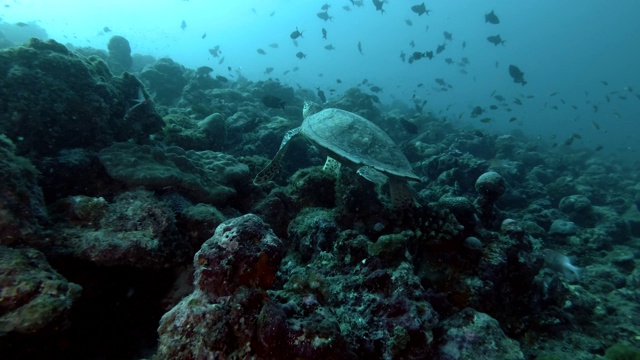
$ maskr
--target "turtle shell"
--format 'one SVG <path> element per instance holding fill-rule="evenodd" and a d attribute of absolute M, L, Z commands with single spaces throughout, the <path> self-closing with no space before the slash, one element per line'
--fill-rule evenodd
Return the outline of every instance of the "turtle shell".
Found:
<path fill-rule="evenodd" d="M 300 130 L 301 134 L 342 162 L 347 162 L 356 167 L 369 166 L 387 175 L 413 181 L 420 181 L 419 177 L 415 175 L 409 162 L 390 137 L 380 128 L 368 120 L 354 113 L 334 108 L 328 108 L 306 118 L 302 124 Z"/>

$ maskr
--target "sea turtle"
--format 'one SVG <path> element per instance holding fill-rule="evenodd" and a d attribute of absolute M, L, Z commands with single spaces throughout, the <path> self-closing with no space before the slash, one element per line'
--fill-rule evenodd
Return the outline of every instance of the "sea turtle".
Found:
<path fill-rule="evenodd" d="M 305 102 L 303 113 L 304 120 L 301 126 L 287 132 L 284 137 L 277 153 L 268 165 L 257 174 L 253 183 L 257 185 L 267 182 L 280 170 L 282 159 L 293 137 L 302 136 L 325 152 L 328 157 L 324 169 L 334 169 L 341 164 L 357 169 L 357 173 L 369 180 L 378 183 L 385 180 L 389 181 L 391 199 L 394 207 L 406 207 L 413 204 L 412 190 L 406 181 L 421 181 L 419 177 L 414 173 L 408 160 L 396 146 L 392 139 L 380 128 L 368 120 L 356 114 L 341 109 L 331 108 L 321 110 L 318 104 Z"/>

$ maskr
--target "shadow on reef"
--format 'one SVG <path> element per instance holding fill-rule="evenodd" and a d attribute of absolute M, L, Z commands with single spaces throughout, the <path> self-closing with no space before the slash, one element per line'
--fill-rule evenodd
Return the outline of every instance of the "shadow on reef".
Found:
<path fill-rule="evenodd" d="M 286 132 L 302 125 L 302 102 L 319 100 L 312 89 L 295 89 L 272 79 L 255 83 L 241 76 L 231 80 L 206 69 L 190 70 L 171 60 L 132 54 L 127 40 L 113 37 L 107 52 L 86 48 L 73 51 L 56 42 L 35 40 L 0 52 L 0 119 L 0 352 L 7 358 L 188 359 L 192 358 L 417 359 L 528 359 L 549 357 L 586 359 L 634 350 L 630 334 L 640 333 L 636 319 L 640 277 L 637 256 L 640 235 L 639 174 L 589 151 L 566 147 L 560 152 L 518 134 L 498 135 L 456 127 L 421 109 L 384 109 L 377 98 L 355 86 L 323 104 L 360 114 L 385 131 L 404 152 L 422 183 L 413 183 L 413 206 L 392 207 L 390 183 L 371 183 L 349 167 L 323 170 L 325 155 L 317 144 L 293 138 L 279 174 L 258 187 L 251 181 L 277 151 Z"/>

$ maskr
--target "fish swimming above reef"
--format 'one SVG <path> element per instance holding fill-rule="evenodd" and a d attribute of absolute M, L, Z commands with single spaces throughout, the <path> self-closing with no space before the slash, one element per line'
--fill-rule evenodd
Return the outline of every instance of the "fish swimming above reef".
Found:
<path fill-rule="evenodd" d="M 488 22 L 492 24 L 499 24 L 500 22 L 499 18 L 495 14 L 493 10 L 489 13 L 485 14 L 485 23 Z"/>
<path fill-rule="evenodd" d="M 521 83 L 524 87 L 527 83 L 524 79 L 524 74 L 518 67 L 514 65 L 510 65 L 509 68 L 509 73 L 510 75 L 513 79 L 515 83 Z"/>
<path fill-rule="evenodd" d="M 325 94 L 320 88 L 316 88 L 317 90 L 317 95 L 324 105 L 325 102 L 326 103 L 327 100 Z"/>
<path fill-rule="evenodd" d="M 271 72 L 275 69 L 272 67 L 267 67 L 265 70 L 264 74 L 271 74 Z"/>
<path fill-rule="evenodd" d="M 425 58 L 425 53 L 419 52 L 413 52 L 409 59 L 409 63 L 411 64 L 415 61 L 422 59 L 424 56 Z"/>
<path fill-rule="evenodd" d="M 291 32 L 290 37 L 290 38 L 294 40 L 300 37 L 300 38 L 304 37 L 302 36 L 304 31 L 299 31 L 297 27 L 296 27 L 295 31 Z"/>
<path fill-rule="evenodd" d="M 411 9 L 414 13 L 416 13 L 420 16 L 423 14 L 429 15 L 429 12 L 432 10 L 427 10 L 424 2 L 421 4 L 412 6 Z"/>
<path fill-rule="evenodd" d="M 500 44 L 504 45 L 505 41 L 506 40 L 502 40 L 500 35 L 493 35 L 495 36 L 491 36 L 487 37 L 487 40 L 496 46 Z"/>
<path fill-rule="evenodd" d="M 215 46 L 215 47 L 208 50 L 210 54 L 214 57 L 219 57 L 220 53 L 221 53 L 219 45 Z"/>
<path fill-rule="evenodd" d="M 407 133 L 413 134 L 417 134 L 418 132 L 418 128 L 416 124 L 407 120 L 403 118 L 400 118 L 400 123 Z"/>
<path fill-rule="evenodd" d="M 205 77 L 209 75 L 213 70 L 211 67 L 207 66 L 201 66 L 196 69 L 196 76 L 199 77 Z"/>
<path fill-rule="evenodd" d="M 384 1 L 382 0 L 372 0 L 375 7 L 376 7 L 376 11 L 380 11 L 382 15 L 386 11 L 382 8 L 384 3 Z"/>
<path fill-rule="evenodd" d="M 328 11 L 325 11 L 317 13 L 317 17 L 318 17 L 326 22 L 326 21 L 331 20 L 334 18 L 328 14 Z"/>
<path fill-rule="evenodd" d="M 270 108 L 279 109 L 284 109 L 285 103 L 286 102 L 277 97 L 272 95 L 265 95 L 261 100 L 264 105 Z"/>
<path fill-rule="evenodd" d="M 484 109 L 481 109 L 483 108 L 479 106 L 475 106 L 472 110 L 471 113 L 471 117 L 474 118 L 484 113 Z"/>

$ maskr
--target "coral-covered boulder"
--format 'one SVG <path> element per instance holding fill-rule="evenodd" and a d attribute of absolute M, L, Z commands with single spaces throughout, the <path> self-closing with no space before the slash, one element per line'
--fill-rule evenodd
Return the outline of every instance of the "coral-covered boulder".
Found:
<path fill-rule="evenodd" d="M 181 96 L 183 89 L 188 82 L 184 75 L 184 67 L 168 58 L 163 58 L 156 61 L 154 64 L 145 66 L 139 76 L 148 84 L 149 88 L 155 95 L 155 100 L 164 105 L 168 105 L 173 103 Z"/>
<path fill-rule="evenodd" d="M 108 203 L 105 199 L 82 196 L 74 196 L 63 199 L 56 204 L 59 213 L 55 214 L 60 220 L 56 229 L 56 235 L 51 241 L 50 246 L 45 246 L 43 250 L 51 256 L 61 256 L 90 262 L 102 266 L 130 266 L 136 268 L 164 268 L 186 260 L 188 244 L 179 237 L 172 211 L 147 191 L 140 190 L 124 193 L 116 197 L 114 203 Z"/>
<path fill-rule="evenodd" d="M 152 134 L 160 130 L 162 119 L 155 112 L 150 102 L 141 100 L 140 94 L 144 92 L 138 79 L 126 72 L 120 77 L 113 76 L 104 61 L 97 57 L 86 58 L 51 40 L 44 42 L 36 39 L 32 39 L 23 46 L 0 51 L 0 110 L 0 129 L 17 145 L 17 154 L 31 157 L 44 155 L 55 156 L 61 149 L 82 148 L 98 150 L 116 141 L 145 140 Z"/>
<path fill-rule="evenodd" d="M 206 241 L 194 257 L 195 275 L 195 290 L 162 317 L 158 331 L 160 338 L 156 359 L 239 358 L 267 358 L 269 351 L 285 341 L 284 314 L 279 305 L 268 299 L 266 292 L 273 284 L 285 251 L 282 243 L 259 217 L 252 213 L 226 221 L 218 226 L 213 237 Z"/>
<path fill-rule="evenodd" d="M 179 147 L 173 146 L 163 148 L 127 143 L 118 143 L 100 151 L 99 158 L 111 177 L 133 187 L 144 186 L 158 190 L 173 188 L 180 191 L 196 201 L 214 204 L 222 204 L 236 194 L 235 183 L 248 182 L 249 170 L 247 166 L 238 162 L 232 155 L 210 151 L 186 151 Z"/>
<path fill-rule="evenodd" d="M 108 48 L 109 52 L 108 61 L 109 66 L 112 72 L 119 75 L 126 71 L 130 70 L 133 62 L 131 55 L 131 49 L 129 43 L 127 39 L 121 36 L 116 35 L 111 38 L 108 44 Z"/>
<path fill-rule="evenodd" d="M 275 280 L 277 270 L 284 254 L 284 245 L 260 218 L 253 214 L 249 214 L 223 222 L 216 230 L 212 238 L 205 242 L 195 256 L 194 263 L 196 267 L 195 278 L 195 283 L 198 288 L 214 296 L 227 296 L 232 294 L 240 287 L 259 288 L 264 290 L 269 289 Z"/>
<path fill-rule="evenodd" d="M 457 314 L 439 324 L 435 332 L 439 334 L 439 353 L 437 358 L 444 360 L 475 359 L 479 360 L 490 359 L 499 359 L 522 360 L 524 356 L 517 341 L 506 337 L 498 322 L 488 315 L 470 308 L 466 308 Z"/>
<path fill-rule="evenodd" d="M 48 329 L 52 331 L 58 331 L 68 325 L 67 318 L 70 309 L 73 303 L 79 296 L 82 289 L 79 285 L 69 282 L 50 266 L 42 253 L 33 249 L 14 249 L 0 245 L 0 337 L 10 334 L 31 334 Z"/>
<path fill-rule="evenodd" d="M 38 230 L 40 223 L 46 220 L 47 214 L 41 189 L 37 183 L 38 172 L 29 159 L 15 155 L 16 146 L 5 136 L 0 133 L 0 244 L 9 245 L 33 238 Z"/>

